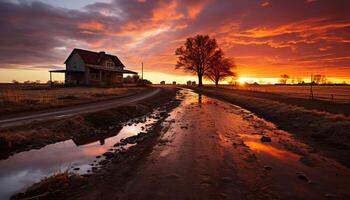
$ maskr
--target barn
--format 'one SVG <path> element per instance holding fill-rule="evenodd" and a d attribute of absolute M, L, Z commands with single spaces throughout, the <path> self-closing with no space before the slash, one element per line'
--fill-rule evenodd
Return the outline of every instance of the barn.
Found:
<path fill-rule="evenodd" d="M 108 54 L 102 51 L 98 52 L 80 49 L 74 49 L 70 54 L 65 61 L 66 69 L 64 70 L 50 70 L 50 80 L 52 83 L 52 73 L 65 73 L 65 85 L 97 85 L 102 86 L 115 85 L 119 85 L 123 83 L 123 74 L 137 74 L 136 72 L 129 70 L 125 70 L 125 65 L 121 62 L 117 56 Z"/>

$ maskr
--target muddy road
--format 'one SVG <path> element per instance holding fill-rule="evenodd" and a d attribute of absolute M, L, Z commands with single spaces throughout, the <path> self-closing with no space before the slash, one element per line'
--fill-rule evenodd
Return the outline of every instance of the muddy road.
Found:
<path fill-rule="evenodd" d="M 298 141 L 292 135 L 277 128 L 271 123 L 259 118 L 252 113 L 239 107 L 195 93 L 184 89 L 179 97 L 184 100 L 177 108 L 173 110 L 163 124 L 162 135 L 159 142 L 152 151 L 136 169 L 133 174 L 126 177 L 122 187 L 117 187 L 112 184 L 116 176 L 110 175 L 104 180 L 79 194 L 74 195 L 74 199 L 132 199 L 350 199 L 350 170 L 342 165 L 331 159 L 324 157 L 314 149 Z"/>

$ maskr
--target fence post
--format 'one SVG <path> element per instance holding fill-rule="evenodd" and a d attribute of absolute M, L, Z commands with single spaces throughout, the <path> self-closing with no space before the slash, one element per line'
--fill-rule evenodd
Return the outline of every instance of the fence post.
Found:
<path fill-rule="evenodd" d="M 311 78 L 310 89 L 310 96 L 312 100 L 314 99 L 313 86 L 313 74 L 311 74 Z"/>

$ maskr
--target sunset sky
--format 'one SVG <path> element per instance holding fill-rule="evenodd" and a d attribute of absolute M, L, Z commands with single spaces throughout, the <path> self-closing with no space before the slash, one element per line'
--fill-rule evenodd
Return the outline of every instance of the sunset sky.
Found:
<path fill-rule="evenodd" d="M 237 65 L 236 71 L 241 79 L 248 81 L 275 82 L 280 75 L 285 73 L 296 78 L 308 78 L 311 73 L 325 75 L 335 82 L 350 81 L 350 0 L 197 0 L 79 0 L 0 0 L 0 82 L 35 80 L 48 81 L 49 69 L 63 69 L 65 60 L 73 48 L 79 48 L 116 54 L 129 69 L 139 71 L 143 60 L 145 68 L 145 77 L 154 82 L 175 80 L 181 82 L 195 78 L 179 70 L 174 69 L 176 62 L 175 49 L 183 44 L 186 38 L 200 34 L 206 34 L 216 38 L 227 56 L 233 57 Z M 54 75 L 55 79 L 62 80 L 62 75 Z"/>

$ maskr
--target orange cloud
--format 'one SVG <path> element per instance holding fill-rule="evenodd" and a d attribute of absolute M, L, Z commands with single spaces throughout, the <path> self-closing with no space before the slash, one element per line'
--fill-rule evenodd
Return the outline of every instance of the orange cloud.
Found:
<path fill-rule="evenodd" d="M 173 0 L 169 3 L 163 2 L 160 3 L 158 7 L 156 7 L 153 11 L 153 15 L 151 20 L 153 23 L 157 23 L 167 21 L 179 20 L 185 16 L 181 13 L 178 13 L 176 10 L 178 6 L 178 4 L 177 0 Z"/>
<path fill-rule="evenodd" d="M 260 5 L 263 7 L 265 7 L 270 5 L 270 2 L 265 2 Z"/>
<path fill-rule="evenodd" d="M 200 2 L 196 4 L 191 5 L 187 7 L 187 11 L 190 18 L 192 19 L 196 18 L 199 13 L 201 12 L 205 5 L 206 5 L 207 1 L 204 1 Z"/>
<path fill-rule="evenodd" d="M 105 29 L 105 25 L 99 22 L 95 21 L 90 21 L 88 22 L 83 22 L 78 25 L 80 29 L 83 29 L 95 31 L 100 31 Z"/>

